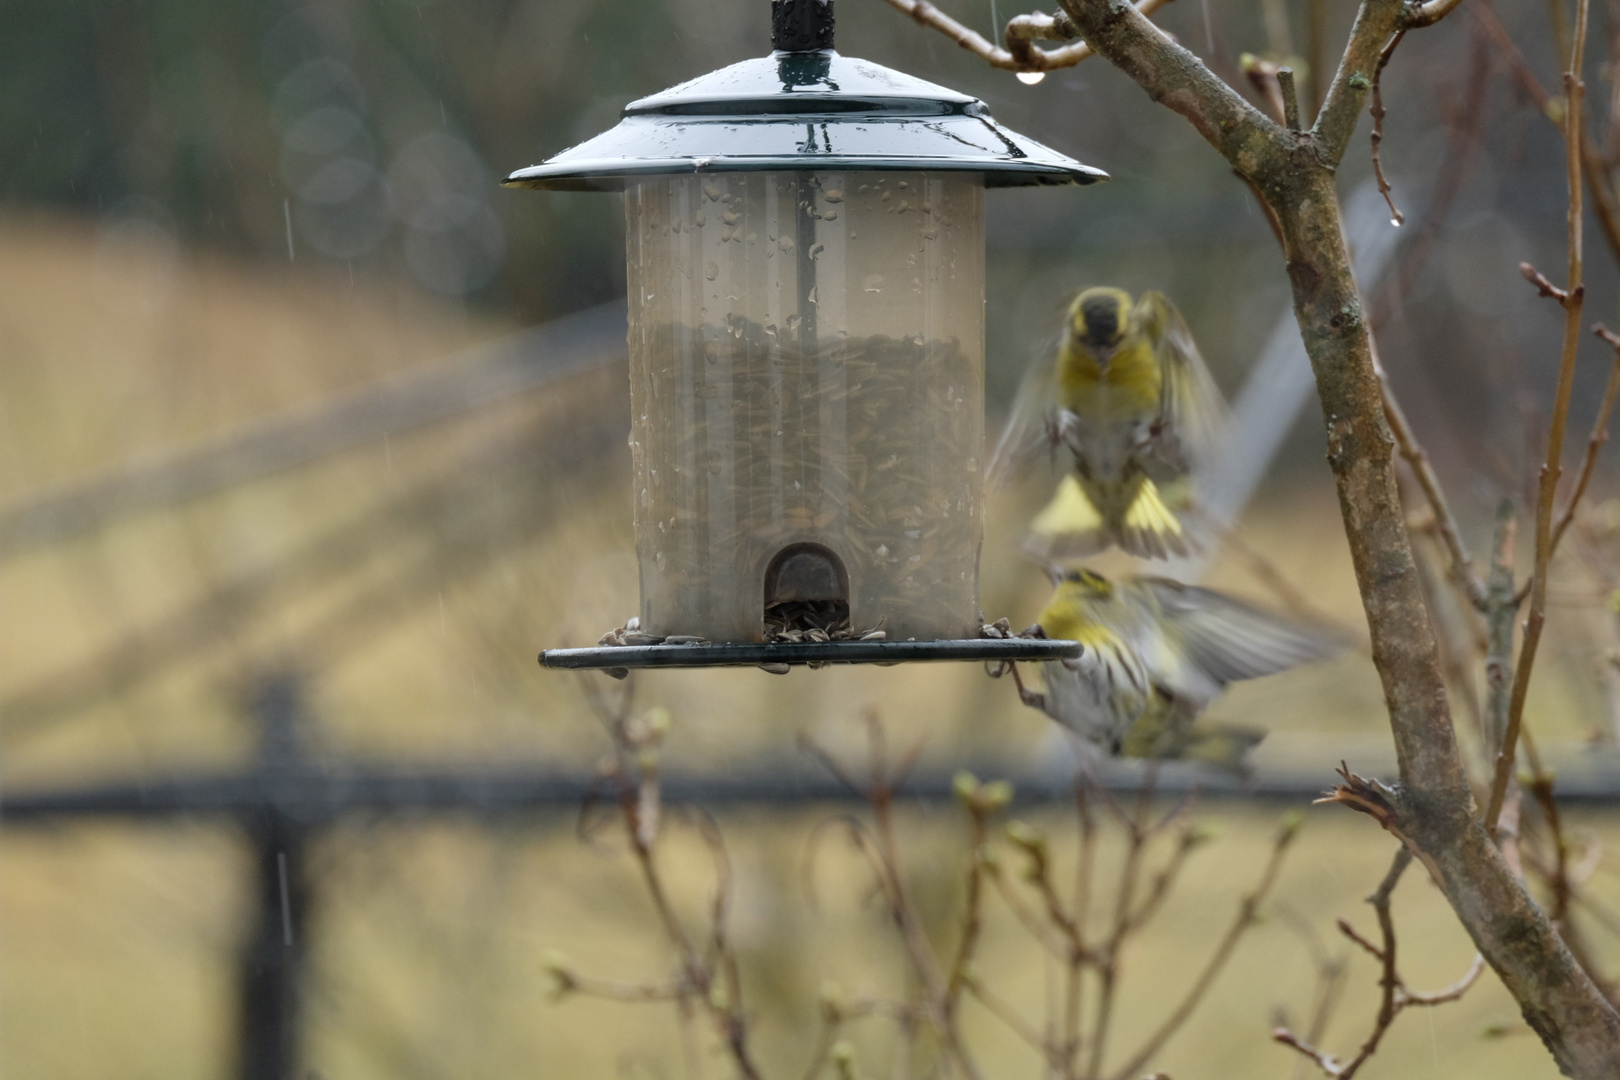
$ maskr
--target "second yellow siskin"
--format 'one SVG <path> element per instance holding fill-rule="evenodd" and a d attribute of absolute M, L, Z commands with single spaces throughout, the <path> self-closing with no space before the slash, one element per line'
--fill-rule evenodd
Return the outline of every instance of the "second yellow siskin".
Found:
<path fill-rule="evenodd" d="M 1078 641 L 1084 648 L 1078 659 L 1042 663 L 1043 690 L 1031 690 L 1019 681 L 1020 696 L 1109 756 L 1199 760 L 1230 771 L 1244 771 L 1248 754 L 1264 733 L 1249 728 L 1195 724 L 1198 716 L 1231 682 L 1275 673 L 1300 664 L 1333 656 L 1347 644 L 1335 631 L 1267 613 L 1214 591 L 1153 577 L 1136 577 L 1115 583 L 1085 569 L 1066 572 L 1037 620 L 1046 637 Z"/>

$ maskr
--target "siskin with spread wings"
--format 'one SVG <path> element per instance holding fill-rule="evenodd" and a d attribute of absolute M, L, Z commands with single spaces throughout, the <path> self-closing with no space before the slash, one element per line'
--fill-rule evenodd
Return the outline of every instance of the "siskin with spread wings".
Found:
<path fill-rule="evenodd" d="M 1038 358 L 1026 376 L 990 466 L 991 487 L 998 486 L 1034 458 L 1066 448 L 1074 461 L 1050 503 L 1033 521 L 1026 545 L 1032 556 L 1047 561 L 1085 557 L 1115 544 L 1132 555 L 1154 558 L 1188 555 L 1199 547 L 1192 490 L 1194 475 L 1209 462 L 1225 413 L 1225 405 L 1178 310 L 1161 293 L 1149 291 L 1135 302 L 1123 289 L 1100 287 L 1081 291 L 1070 306 L 1054 361 Z"/>
<path fill-rule="evenodd" d="M 1247 755 L 1264 733 L 1236 726 L 1194 725 L 1200 713 L 1233 681 L 1266 675 L 1337 653 L 1346 643 L 1334 632 L 1266 613 L 1216 592 L 1151 576 L 1113 582 L 1084 569 L 1065 572 L 1037 622 L 1044 636 L 1081 642 L 1084 651 L 1077 659 L 1042 662 L 1043 691 L 1032 691 L 1017 681 L 1023 703 L 1042 710 L 1107 754 L 1134 758 L 1198 760 L 1230 771 L 1245 772 Z"/>

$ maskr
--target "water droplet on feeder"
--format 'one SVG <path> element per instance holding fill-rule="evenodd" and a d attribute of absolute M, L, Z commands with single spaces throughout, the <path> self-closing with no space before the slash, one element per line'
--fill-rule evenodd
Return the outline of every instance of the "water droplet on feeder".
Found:
<path fill-rule="evenodd" d="M 718 187 L 711 182 L 704 185 L 704 193 L 710 201 L 716 201 L 721 197 L 721 193 Z"/>
<path fill-rule="evenodd" d="M 1018 80 L 1026 85 L 1035 85 L 1041 82 L 1046 76 L 1045 71 L 1036 71 L 1034 72 L 1018 72 L 1016 76 Z"/>
<path fill-rule="evenodd" d="M 844 197 L 843 190 L 834 188 L 836 189 L 827 189 L 824 193 L 824 200 L 831 203 L 838 203 L 843 201 Z"/>
<path fill-rule="evenodd" d="M 1403 223 L 1401 218 L 1391 216 L 1391 223 L 1393 227 L 1399 228 Z"/>
<path fill-rule="evenodd" d="M 838 216 L 838 211 L 830 209 L 823 213 L 822 218 L 827 221 L 836 221 Z"/>
<path fill-rule="evenodd" d="M 705 263 L 705 276 L 707 280 L 712 281 L 716 280 L 719 270 L 717 263 L 711 260 Z"/>
<path fill-rule="evenodd" d="M 706 223 L 706 213 L 702 210 L 697 210 L 693 217 L 694 224 L 698 227 L 703 227 Z"/>

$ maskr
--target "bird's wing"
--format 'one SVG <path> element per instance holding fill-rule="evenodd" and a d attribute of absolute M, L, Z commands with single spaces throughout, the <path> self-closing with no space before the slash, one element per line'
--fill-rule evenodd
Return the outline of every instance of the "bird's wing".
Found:
<path fill-rule="evenodd" d="M 1043 345 L 1032 357 L 1022 378 L 1005 426 L 986 468 L 987 490 L 992 492 L 1008 484 L 1034 460 L 1044 454 L 1049 456 L 1059 443 L 1058 432 L 1059 411 L 1055 383 L 1054 359 L 1058 346 L 1055 341 Z"/>
<path fill-rule="evenodd" d="M 1153 438 L 1154 453 L 1165 462 L 1181 471 L 1195 471 L 1211 463 L 1227 416 L 1223 396 L 1211 376 L 1186 323 L 1177 308 L 1162 294 L 1151 290 L 1142 296 L 1133 312 L 1133 318 L 1152 341 L 1162 374 L 1160 414 Z"/>
<path fill-rule="evenodd" d="M 1170 690 L 1207 703 L 1229 682 L 1276 673 L 1296 665 L 1330 657 L 1345 648 L 1348 642 L 1336 631 L 1264 612 L 1216 592 L 1160 578 L 1141 578 L 1138 583 L 1156 603 L 1165 648 L 1150 665 Z"/>

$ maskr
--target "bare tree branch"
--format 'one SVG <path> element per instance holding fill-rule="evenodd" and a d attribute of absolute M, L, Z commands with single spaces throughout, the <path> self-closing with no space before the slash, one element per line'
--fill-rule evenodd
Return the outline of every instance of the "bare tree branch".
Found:
<path fill-rule="evenodd" d="M 1584 298 L 1582 224 L 1583 81 L 1581 75 L 1590 0 L 1578 0 L 1576 24 L 1568 69 L 1564 74 L 1565 106 L 1566 181 L 1569 187 L 1567 284 L 1559 301 L 1566 315 L 1554 409 L 1549 427 L 1546 457 L 1540 476 L 1535 522 L 1535 562 L 1530 584 L 1530 603 L 1513 684 L 1507 728 L 1498 754 L 1485 821 L 1487 829 L 1495 829 L 1512 771 L 1528 688 L 1545 620 L 1546 593 L 1552 550 L 1552 521 L 1581 328 L 1580 324 Z M 1549 287 L 1543 277 L 1525 264 L 1520 267 L 1544 294 Z"/>
<path fill-rule="evenodd" d="M 1372 78 L 1387 43 L 1401 27 L 1406 7 L 1398 0 L 1363 0 L 1349 42 L 1330 87 L 1313 131 L 1322 159 L 1335 164 L 1342 159 L 1372 87 Z"/>

